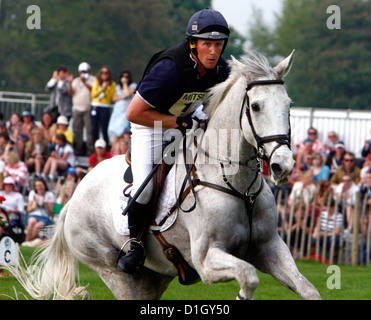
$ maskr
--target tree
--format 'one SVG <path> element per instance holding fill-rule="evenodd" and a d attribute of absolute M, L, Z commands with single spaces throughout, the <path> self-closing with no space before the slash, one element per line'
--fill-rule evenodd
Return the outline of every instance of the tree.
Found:
<path fill-rule="evenodd" d="M 332 15 L 327 13 L 327 8 L 334 2 L 319 0 L 284 0 L 282 13 L 278 17 L 276 26 L 271 29 L 260 22 L 258 28 L 253 27 L 250 37 L 253 45 L 273 59 L 276 55 L 285 56 L 294 48 L 296 49 L 295 62 L 291 73 L 287 80 L 290 95 L 298 106 L 305 106 L 339 108 L 365 109 L 371 106 L 371 62 L 369 58 L 371 53 L 371 44 L 370 40 L 371 30 L 371 1 L 351 0 L 338 1 L 337 5 L 341 11 L 341 29 L 329 29 L 327 21 Z M 267 39 L 266 43 L 260 39 Z"/>
<path fill-rule="evenodd" d="M 192 0 L 188 1 L 172 0 L 140 0 L 132 1 L 112 0 L 108 1 L 96 0 L 76 0 L 72 1 L 58 0 L 34 0 L 31 4 L 39 6 L 41 13 L 41 29 L 28 30 L 26 22 L 29 17 L 27 10 L 31 1 L 21 0 L 15 1 L 2 1 L 0 17 L 0 90 L 42 92 L 53 71 L 60 65 L 66 66 L 68 70 L 76 76 L 78 64 L 83 61 L 89 62 L 92 67 L 92 73 L 96 73 L 102 65 L 109 65 L 117 77 L 121 70 L 127 68 L 131 70 L 136 81 L 140 80 L 143 71 L 151 56 L 156 52 L 167 48 L 185 40 L 185 33 L 188 20 L 193 13 L 210 5 L 212 0 Z M 228 46 L 225 56 L 233 54 L 237 57 L 243 53 L 242 49 L 244 40 L 238 33 L 232 30 L 232 37 Z"/>

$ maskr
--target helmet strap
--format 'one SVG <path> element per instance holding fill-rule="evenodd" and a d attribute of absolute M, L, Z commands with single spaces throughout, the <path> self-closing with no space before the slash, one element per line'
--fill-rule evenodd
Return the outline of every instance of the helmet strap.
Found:
<path fill-rule="evenodd" d="M 190 40 L 190 45 L 191 51 L 194 57 L 197 61 L 197 64 L 202 66 L 202 68 L 206 71 L 208 70 L 202 63 L 199 59 L 198 54 L 196 47 L 196 45 L 194 41 L 192 40 Z"/>

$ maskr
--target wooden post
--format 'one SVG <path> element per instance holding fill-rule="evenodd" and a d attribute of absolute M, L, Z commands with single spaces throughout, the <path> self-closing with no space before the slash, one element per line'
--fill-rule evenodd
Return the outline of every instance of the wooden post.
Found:
<path fill-rule="evenodd" d="M 359 229 L 360 223 L 359 225 L 361 202 L 360 204 L 361 193 L 357 192 L 356 196 L 356 200 L 354 210 L 353 225 L 353 229 L 352 250 L 352 264 L 353 266 L 358 264 L 358 260 L 359 248 L 358 244 L 359 236 Z"/>
<path fill-rule="evenodd" d="M 368 220 L 367 218 L 368 223 L 366 237 L 366 265 L 370 265 L 370 249 L 371 231 L 371 223 L 370 219 L 371 215 L 371 207 L 368 214 Z"/>

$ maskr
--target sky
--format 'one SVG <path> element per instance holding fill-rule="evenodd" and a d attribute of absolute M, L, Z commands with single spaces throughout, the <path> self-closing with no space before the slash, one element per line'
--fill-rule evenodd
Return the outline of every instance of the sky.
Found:
<path fill-rule="evenodd" d="M 246 36 L 248 31 L 248 22 L 251 17 L 252 11 L 253 6 L 262 10 L 265 23 L 266 22 L 275 22 L 274 14 L 280 12 L 282 3 L 283 0 L 217 0 L 212 0 L 212 5 L 213 9 L 221 12 L 227 21 L 229 25 L 233 26 L 240 34 Z"/>

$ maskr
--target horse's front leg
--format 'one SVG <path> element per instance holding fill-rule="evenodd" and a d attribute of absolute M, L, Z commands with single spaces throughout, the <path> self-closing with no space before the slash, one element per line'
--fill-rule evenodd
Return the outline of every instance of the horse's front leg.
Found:
<path fill-rule="evenodd" d="M 211 284 L 230 281 L 236 278 L 241 288 L 241 290 L 237 298 L 240 299 L 248 299 L 250 300 L 254 298 L 254 292 L 258 285 L 259 281 L 255 268 L 250 264 L 216 247 L 210 247 L 205 255 L 204 259 L 199 259 L 195 266 L 203 282 L 207 284 Z"/>
<path fill-rule="evenodd" d="M 278 234 L 272 241 L 261 247 L 256 259 L 255 258 L 254 264 L 258 269 L 265 273 L 271 274 L 276 280 L 296 293 L 303 299 L 321 299 L 320 295 L 316 288 L 300 273 L 290 252 L 287 246 Z"/>

